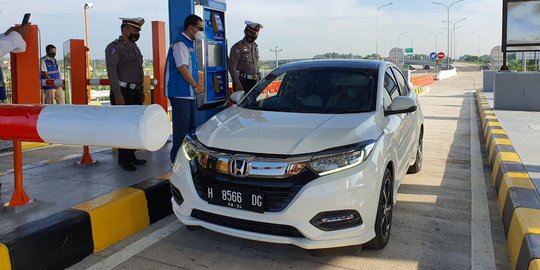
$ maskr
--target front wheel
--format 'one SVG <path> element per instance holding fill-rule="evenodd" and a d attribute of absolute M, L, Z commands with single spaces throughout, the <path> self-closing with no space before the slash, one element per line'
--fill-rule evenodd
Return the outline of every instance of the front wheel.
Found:
<path fill-rule="evenodd" d="M 375 223 L 375 230 L 376 236 L 366 244 L 363 246 L 367 249 L 376 250 L 382 249 L 386 246 L 388 242 L 390 237 L 392 217 L 393 203 L 393 177 L 391 172 L 389 168 L 386 168 L 383 179 L 380 193 L 379 197 L 379 201 Z"/>
<path fill-rule="evenodd" d="M 421 132 L 420 134 L 418 147 L 417 148 L 416 154 L 415 163 L 409 167 L 407 173 L 416 173 L 420 172 L 422 167 L 423 151 L 423 133 Z"/>

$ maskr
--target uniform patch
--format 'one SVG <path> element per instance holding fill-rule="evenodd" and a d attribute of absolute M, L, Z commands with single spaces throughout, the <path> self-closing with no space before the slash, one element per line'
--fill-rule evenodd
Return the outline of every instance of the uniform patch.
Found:
<path fill-rule="evenodd" d="M 117 51 L 116 48 L 110 48 L 110 54 L 113 54 Z"/>

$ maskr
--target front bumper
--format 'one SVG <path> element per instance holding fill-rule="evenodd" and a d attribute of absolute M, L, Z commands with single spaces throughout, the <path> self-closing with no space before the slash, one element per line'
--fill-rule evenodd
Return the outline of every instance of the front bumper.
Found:
<path fill-rule="evenodd" d="M 339 247 L 363 244 L 375 237 L 374 226 L 379 192 L 381 184 L 382 174 L 378 169 L 375 162 L 369 159 L 360 165 L 350 169 L 318 178 L 304 185 L 296 195 L 282 211 L 258 213 L 210 204 L 199 196 L 193 181 L 189 163 L 183 155 L 179 154 L 171 177 L 171 184 L 179 190 L 182 196 L 183 201 L 180 205 L 172 198 L 173 212 L 184 225 L 199 226 L 221 233 L 237 237 L 259 241 L 294 245 L 306 249 L 315 249 Z M 363 224 L 351 228 L 332 231 L 324 231 L 317 228 L 310 223 L 311 219 L 321 212 L 341 210 L 349 209 L 358 211 L 363 219 Z M 261 231 L 239 229 L 258 224 L 269 224 L 268 227 L 294 231 L 290 233 L 275 233 L 271 230 Z M 247 223 L 235 228 L 216 224 L 211 221 L 221 217 L 235 223 Z M 195 218 L 201 214 L 206 215 L 205 221 Z M 219 224 L 228 224 L 223 222 Z"/>

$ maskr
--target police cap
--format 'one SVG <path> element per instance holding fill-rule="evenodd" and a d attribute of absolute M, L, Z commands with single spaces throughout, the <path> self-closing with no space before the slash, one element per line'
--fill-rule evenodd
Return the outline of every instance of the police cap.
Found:
<path fill-rule="evenodd" d="M 141 29 L 141 28 L 145 21 L 144 18 L 140 17 L 134 18 L 124 18 L 120 17 L 119 19 L 123 20 L 122 21 L 122 25 L 130 25 L 137 28 Z"/>
<path fill-rule="evenodd" d="M 263 25 L 259 23 L 257 23 L 250 21 L 245 21 L 246 26 L 251 30 L 259 32 L 258 31 L 263 28 Z"/>

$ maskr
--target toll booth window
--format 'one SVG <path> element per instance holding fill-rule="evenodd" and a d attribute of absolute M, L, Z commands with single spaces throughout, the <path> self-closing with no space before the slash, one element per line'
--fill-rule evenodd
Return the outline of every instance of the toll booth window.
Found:
<path fill-rule="evenodd" d="M 211 67 L 217 67 L 224 66 L 223 61 L 223 47 L 222 45 L 208 44 L 208 66 Z"/>

